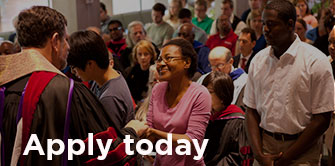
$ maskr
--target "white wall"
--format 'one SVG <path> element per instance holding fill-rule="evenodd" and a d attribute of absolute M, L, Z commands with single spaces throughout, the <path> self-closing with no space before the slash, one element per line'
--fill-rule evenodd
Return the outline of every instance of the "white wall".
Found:
<path fill-rule="evenodd" d="M 74 0 L 52 0 L 52 8 L 53 8 L 60 12 L 66 17 L 68 24 L 68 33 L 70 34 L 78 30 L 77 22 L 77 18 L 76 1 Z"/>

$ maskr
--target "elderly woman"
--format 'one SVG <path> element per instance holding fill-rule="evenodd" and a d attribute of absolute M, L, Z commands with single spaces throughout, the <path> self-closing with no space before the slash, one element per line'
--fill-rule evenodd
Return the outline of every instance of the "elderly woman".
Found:
<path fill-rule="evenodd" d="M 267 46 L 265 38 L 263 34 L 262 27 L 263 29 L 262 18 L 262 14 L 260 10 L 254 10 L 250 12 L 247 18 L 247 25 L 252 29 L 255 31 L 256 35 L 257 38 L 255 48 L 254 46 L 253 50 L 255 53 L 255 54 L 266 47 Z"/>
<path fill-rule="evenodd" d="M 155 61 L 157 56 L 155 49 L 155 48 L 150 41 L 145 40 L 141 40 L 141 41 L 137 43 L 133 49 L 132 56 L 134 63 L 134 64 L 126 69 L 125 74 L 126 72 L 125 77 L 132 96 L 136 103 L 138 103 L 147 96 L 148 87 L 149 71 L 150 66 L 154 64 Z"/>
<path fill-rule="evenodd" d="M 167 134 L 172 133 L 172 155 L 157 155 L 155 159 L 155 165 L 169 165 L 178 166 L 191 165 L 193 166 L 204 165 L 203 159 L 198 160 L 194 160 L 195 152 L 194 146 L 192 146 L 191 155 L 177 155 L 175 151 L 178 139 L 185 139 L 191 142 L 191 139 L 195 139 L 199 142 L 202 142 L 209 119 L 211 107 L 211 100 L 210 95 L 206 88 L 198 84 L 191 81 L 191 79 L 197 69 L 197 55 L 192 46 L 189 42 L 183 39 L 174 39 L 164 45 L 161 51 L 161 54 L 157 61 L 156 66 L 159 76 L 160 83 L 156 84 L 153 88 L 149 106 L 149 110 L 147 116 L 147 122 L 150 127 L 147 131 L 146 135 L 150 140 L 155 141 L 158 139 L 167 139 Z M 166 146 L 162 145 L 160 149 L 166 150 Z"/>
<path fill-rule="evenodd" d="M 179 26 L 180 24 L 178 18 L 179 11 L 182 9 L 182 4 L 180 0 L 169 0 L 169 13 L 163 17 L 163 20 L 170 24 L 174 29 L 175 31 Z"/>
<path fill-rule="evenodd" d="M 230 166 L 234 165 L 238 166 L 243 165 L 243 161 L 248 159 L 247 157 L 252 155 L 248 154 L 248 147 L 250 153 L 250 146 L 248 146 L 246 136 L 243 125 L 244 119 L 244 112 L 240 108 L 235 105 L 232 105 L 231 103 L 233 99 L 234 89 L 234 85 L 231 77 L 227 74 L 219 72 L 213 72 L 204 79 L 203 84 L 209 91 L 211 95 L 212 101 L 212 109 L 209 124 L 206 130 L 205 138 L 209 140 L 204 156 L 204 160 L 208 166 L 221 165 Z"/>

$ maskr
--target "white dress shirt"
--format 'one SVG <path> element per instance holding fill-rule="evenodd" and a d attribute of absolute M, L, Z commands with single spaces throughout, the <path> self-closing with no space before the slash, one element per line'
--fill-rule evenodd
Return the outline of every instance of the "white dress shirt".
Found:
<path fill-rule="evenodd" d="M 272 47 L 270 46 L 259 52 L 253 59 L 249 68 L 248 78 L 243 101 L 248 107 L 256 109 L 261 118 L 260 121 L 260 127 L 268 131 L 289 134 L 295 134 L 303 131 L 310 122 L 313 114 L 317 114 L 327 112 L 334 110 L 334 83 L 332 73 L 332 69 L 328 59 L 323 53 L 309 44 L 302 42 L 296 34 L 296 39 L 284 54 L 279 59 L 274 56 Z"/>

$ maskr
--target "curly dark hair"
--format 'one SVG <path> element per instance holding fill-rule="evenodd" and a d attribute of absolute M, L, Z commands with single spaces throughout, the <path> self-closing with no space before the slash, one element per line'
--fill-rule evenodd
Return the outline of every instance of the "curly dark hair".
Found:
<path fill-rule="evenodd" d="M 19 13 L 16 28 L 18 39 L 19 44 L 23 47 L 30 47 L 43 48 L 49 38 L 51 38 L 54 33 L 57 33 L 63 38 L 65 34 L 65 28 L 67 25 L 67 21 L 65 17 L 59 12 L 55 10 L 45 6 L 34 6 L 29 9 L 24 10 Z"/>
<path fill-rule="evenodd" d="M 195 73 L 197 70 L 197 58 L 198 60 L 197 54 L 194 49 L 191 43 L 188 41 L 184 39 L 180 38 L 176 38 L 171 40 L 162 47 L 165 47 L 171 45 L 173 45 L 179 47 L 180 50 L 183 58 L 188 59 L 186 58 L 190 58 L 191 62 L 190 68 L 188 69 L 187 73 L 189 78 L 192 78 Z"/>

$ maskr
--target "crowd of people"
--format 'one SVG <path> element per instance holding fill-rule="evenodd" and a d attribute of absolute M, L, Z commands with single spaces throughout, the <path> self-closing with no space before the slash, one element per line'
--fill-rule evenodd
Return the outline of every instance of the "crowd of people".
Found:
<path fill-rule="evenodd" d="M 335 28 L 335 1 L 321 2 L 316 9 L 308 0 L 248 0 L 249 8 L 239 17 L 232 12 L 239 6 L 232 0 L 221 0 L 221 14 L 215 16 L 213 9 L 214 0 L 196 0 L 193 7 L 185 0 L 169 0 L 168 7 L 159 2 L 153 5 L 151 14 L 153 22 L 145 25 L 140 20 L 133 20 L 127 26 L 107 15 L 106 6 L 100 2 L 100 15 L 101 27 L 92 27 L 69 34 L 67 30 L 67 21 L 63 14 L 49 7 L 35 6 L 20 12 L 15 23 L 15 38 L 11 41 L 2 42 L 0 46 L 0 165 L 143 165 L 144 161 L 148 165 L 201 165 L 271 166 L 305 165 L 316 166 L 323 164 L 334 165 L 334 128 Z M 66 153 L 54 156 L 53 160 L 48 160 L 46 155 L 40 155 L 37 150 L 22 155 L 31 135 L 36 133 L 43 150 L 48 151 L 48 139 L 59 139 L 67 143 L 67 139 L 78 139 L 89 141 L 89 133 L 93 133 L 95 139 L 114 139 L 105 160 L 99 160 L 98 155 L 92 155 L 86 151 L 81 155 L 74 156 L 73 160 L 68 160 Z M 142 156 L 138 153 L 126 154 L 123 140 L 127 134 L 135 141 L 130 149 L 135 149 L 136 143 L 142 139 L 148 139 L 153 143 L 171 136 L 173 150 L 171 155 L 161 154 Z M 175 150 L 181 138 L 192 144 L 189 155 L 178 155 Z M 201 160 L 194 160 L 197 152 L 192 141 L 204 142 L 208 139 L 207 147 Z M 163 144 L 160 149 L 166 150 L 168 146 Z M 100 148 L 100 144 L 94 144 L 94 149 Z M 65 143 L 65 149 L 70 147 Z"/>

